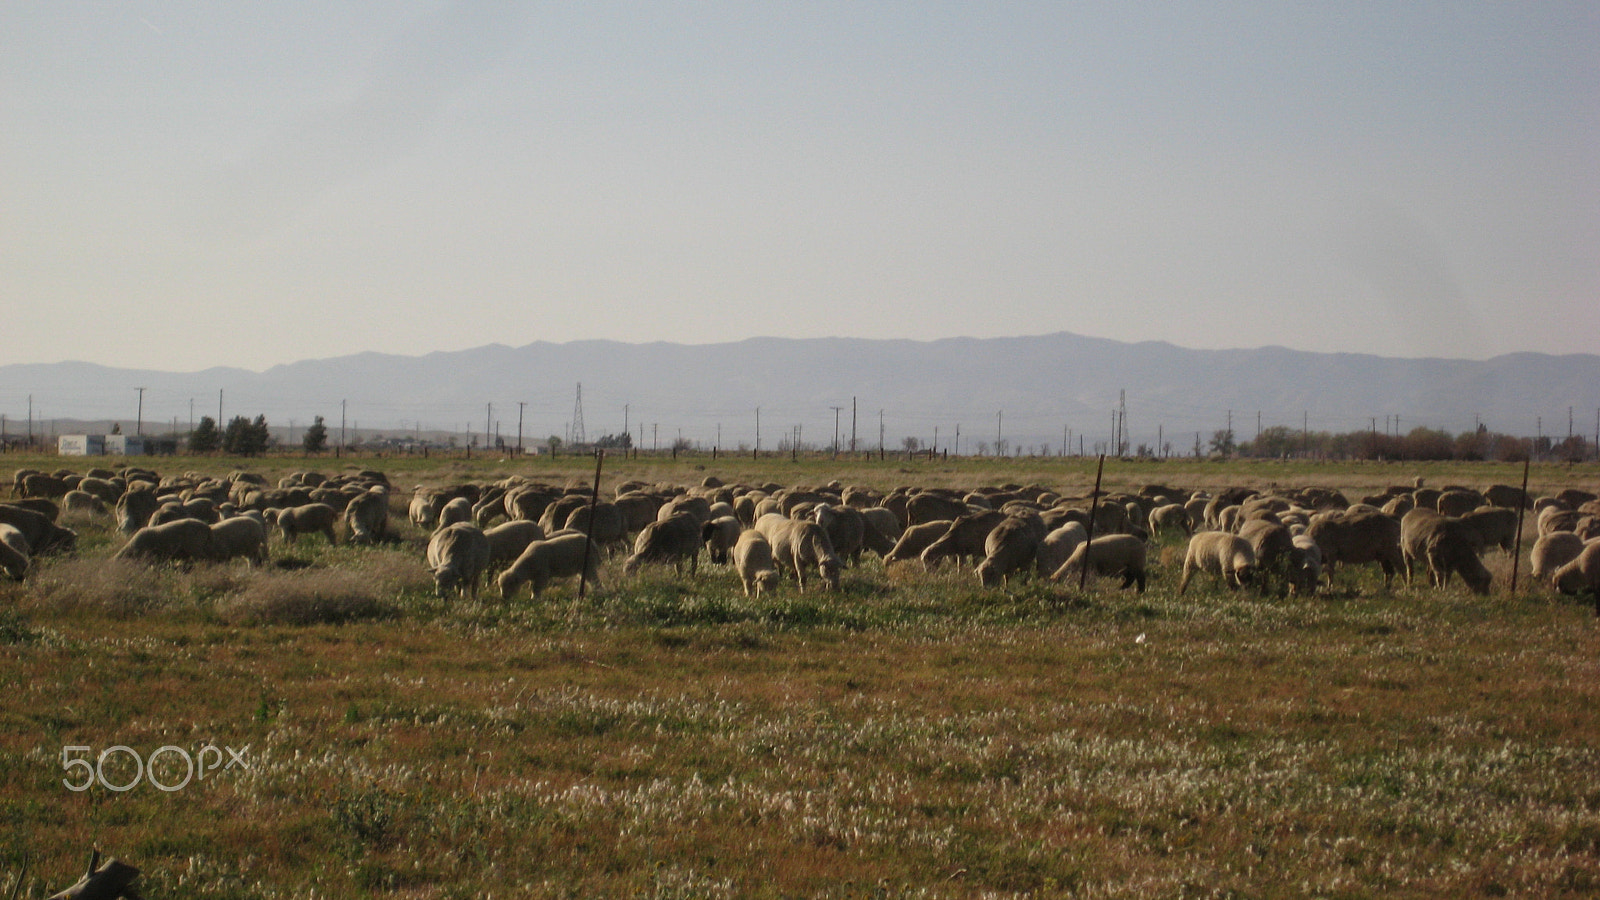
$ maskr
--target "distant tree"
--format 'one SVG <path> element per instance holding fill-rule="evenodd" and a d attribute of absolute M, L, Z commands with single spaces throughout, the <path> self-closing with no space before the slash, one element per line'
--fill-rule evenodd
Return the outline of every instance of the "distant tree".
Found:
<path fill-rule="evenodd" d="M 907 436 L 902 439 L 902 449 L 908 453 L 915 453 L 921 448 L 921 442 L 916 436 Z"/>
<path fill-rule="evenodd" d="M 222 437 L 218 429 L 216 421 L 208 416 L 203 416 L 191 434 L 188 443 L 189 450 L 193 453 L 208 453 L 216 451 L 220 445 Z"/>
<path fill-rule="evenodd" d="M 546 441 L 549 452 L 554 457 L 563 445 L 563 439 L 556 435 L 550 435 Z"/>
<path fill-rule="evenodd" d="M 230 420 L 222 436 L 221 449 L 229 455 L 246 456 L 254 456 L 264 453 L 270 442 L 270 432 L 264 416 L 259 415 L 253 422 L 241 416 L 237 416 Z"/>
<path fill-rule="evenodd" d="M 596 439 L 593 443 L 594 447 L 605 449 L 631 449 L 633 445 L 631 434 L 624 432 L 619 434 L 606 434 Z"/>
<path fill-rule="evenodd" d="M 328 433 L 323 416 L 315 416 L 313 424 L 307 428 L 302 441 L 304 451 L 309 454 L 325 452 L 327 447 Z"/>
<path fill-rule="evenodd" d="M 1213 454 L 1226 458 L 1231 456 L 1237 448 L 1234 431 L 1230 429 L 1217 429 L 1213 434 L 1210 444 L 1210 449 Z"/>

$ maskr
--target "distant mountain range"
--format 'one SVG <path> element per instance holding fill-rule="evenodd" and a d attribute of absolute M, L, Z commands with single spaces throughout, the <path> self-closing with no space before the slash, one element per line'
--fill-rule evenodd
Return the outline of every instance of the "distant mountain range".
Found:
<path fill-rule="evenodd" d="M 1158 434 L 1179 452 L 1231 422 L 1239 439 L 1251 439 L 1258 424 L 1341 432 L 1372 428 L 1405 431 L 1421 425 L 1460 433 L 1481 423 L 1501 433 L 1566 437 L 1569 427 L 1592 438 L 1600 410 L 1600 356 L 1518 353 L 1481 361 L 1312 353 L 1276 347 L 1197 351 L 1162 342 L 1129 343 L 1058 333 L 1041 336 L 937 341 L 761 338 L 707 345 L 597 341 L 490 346 L 414 357 L 369 353 L 276 366 L 264 372 L 219 367 L 189 374 L 123 369 L 83 362 L 0 366 L 0 408 L 9 435 L 22 433 L 30 396 L 36 428 L 63 433 L 72 419 L 88 430 L 119 422 L 125 432 L 187 430 L 190 416 L 243 415 L 299 431 L 319 414 L 336 433 L 342 421 L 364 433 L 483 435 L 489 429 L 512 441 L 521 415 L 525 441 L 571 435 L 581 389 L 584 433 L 590 439 L 627 428 L 643 446 L 669 446 L 675 438 L 732 449 L 755 444 L 759 416 L 761 447 L 770 449 L 793 436 L 814 447 L 849 440 L 853 421 L 859 445 L 876 447 L 881 433 L 892 448 L 909 435 L 950 448 L 960 432 L 961 453 L 1002 440 L 1014 448 L 1059 447 L 1064 438 L 1088 450 L 1110 438 L 1115 410 L 1125 401 L 1129 443 L 1155 446 Z"/>

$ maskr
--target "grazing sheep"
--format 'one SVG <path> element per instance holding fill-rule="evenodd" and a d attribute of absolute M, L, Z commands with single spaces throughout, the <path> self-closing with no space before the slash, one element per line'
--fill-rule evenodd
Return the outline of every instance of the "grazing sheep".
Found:
<path fill-rule="evenodd" d="M 109 513 L 104 501 L 94 494 L 78 489 L 74 489 L 61 497 L 61 508 L 68 512 L 79 512 L 92 515 L 101 516 Z"/>
<path fill-rule="evenodd" d="M 1045 535 L 1043 520 L 1037 513 L 1019 512 L 1008 516 L 988 532 L 985 539 L 985 558 L 975 569 L 981 586 L 993 587 L 1005 582 L 1014 574 L 1026 574 L 1034 568 L 1039 547 Z"/>
<path fill-rule="evenodd" d="M 1517 510 L 1509 508 L 1485 505 L 1469 511 L 1459 517 L 1466 525 L 1477 533 L 1480 539 L 1480 545 L 1485 552 L 1491 547 L 1498 547 L 1508 554 L 1513 552 L 1517 536 Z"/>
<path fill-rule="evenodd" d="M 708 552 L 710 562 L 719 565 L 728 563 L 732 549 L 736 544 L 739 536 L 744 529 L 735 515 L 723 515 L 706 522 L 701 529 L 701 539 Z"/>
<path fill-rule="evenodd" d="M 451 589 L 470 600 L 475 600 L 479 585 L 488 569 L 491 555 L 490 543 L 484 532 L 471 522 L 457 522 L 435 530 L 429 540 L 426 557 L 435 582 L 437 596 L 444 598 Z"/>
<path fill-rule="evenodd" d="M 677 513 L 686 512 L 692 515 L 699 524 L 703 524 L 711 519 L 710 504 L 704 497 L 690 496 L 679 496 L 668 502 L 661 505 L 657 512 L 657 521 L 663 520 Z"/>
<path fill-rule="evenodd" d="M 1534 578 L 1546 578 L 1551 576 L 1560 568 L 1578 557 L 1585 546 L 1585 541 L 1575 533 L 1562 531 L 1542 536 L 1537 539 L 1531 551 L 1531 572 Z"/>
<path fill-rule="evenodd" d="M 1077 575 L 1086 565 L 1099 576 L 1123 576 L 1122 589 L 1137 584 L 1137 593 L 1143 594 L 1147 580 L 1145 543 L 1134 535 L 1114 534 L 1099 537 L 1078 546 L 1070 557 L 1050 578 L 1054 581 L 1063 582 Z"/>
<path fill-rule="evenodd" d="M 690 575 L 695 574 L 702 540 L 702 528 L 712 529 L 710 522 L 702 526 L 692 513 L 685 511 L 651 523 L 641 530 L 635 540 L 633 554 L 624 561 L 623 575 L 632 575 L 644 563 L 671 564 L 681 576 L 686 562 Z"/>
<path fill-rule="evenodd" d="M 332 506 L 324 503 L 311 503 L 299 506 L 276 510 L 275 523 L 283 535 L 286 543 L 293 545 L 299 536 L 305 534 L 322 533 L 331 547 L 337 543 L 334 526 L 339 514 Z"/>
<path fill-rule="evenodd" d="M 1597 614 L 1600 614 L 1600 541 L 1587 541 L 1578 556 L 1558 569 L 1552 576 L 1552 585 L 1563 594 L 1569 595 L 1594 594 L 1597 606 Z"/>
<path fill-rule="evenodd" d="M 212 526 L 198 519 L 184 518 L 160 524 L 147 526 L 134 533 L 125 545 L 114 554 L 112 558 L 168 562 L 189 563 L 212 559 Z"/>
<path fill-rule="evenodd" d="M 13 526 L 6 524 L 0 524 L 0 567 L 12 580 L 23 581 L 30 563 L 31 549 L 21 531 Z"/>
<path fill-rule="evenodd" d="M 575 533 L 550 536 L 546 539 L 532 542 L 498 578 L 497 583 L 503 599 L 511 599 L 525 582 L 531 584 L 532 595 L 536 600 L 552 579 L 582 576 L 584 580 L 599 589 L 598 568 L 601 558 L 601 551 L 586 535 Z"/>
<path fill-rule="evenodd" d="M 811 516 L 827 533 L 836 553 L 851 566 L 858 565 L 865 544 L 867 529 L 867 521 L 861 510 L 849 506 L 833 504 L 821 504 L 814 509 Z"/>
<path fill-rule="evenodd" d="M 1487 503 L 1485 497 L 1477 491 L 1460 489 L 1452 489 L 1442 493 L 1436 502 L 1436 508 L 1439 513 L 1447 517 L 1459 518 Z"/>
<path fill-rule="evenodd" d="M 414 493 L 408 507 L 408 519 L 414 524 L 423 529 L 432 531 L 437 524 L 442 507 L 448 502 L 442 494 L 436 490 L 418 487 Z"/>
<path fill-rule="evenodd" d="M 25 498 L 36 497 L 51 499 L 62 497 L 74 488 L 75 484 L 67 479 L 53 475 L 40 473 L 26 475 L 22 478 L 20 496 Z"/>
<path fill-rule="evenodd" d="M 253 566 L 264 566 L 268 559 L 268 540 L 267 531 L 261 520 L 252 515 L 239 515 L 220 521 L 209 526 L 212 532 L 211 543 L 211 560 L 225 562 L 242 556 Z"/>
<path fill-rule="evenodd" d="M 1193 536 L 1193 525 L 1186 509 L 1181 504 L 1171 503 L 1152 508 L 1147 518 L 1150 534 L 1154 537 L 1166 532 L 1178 531 L 1187 536 Z"/>
<path fill-rule="evenodd" d="M 130 535 L 148 521 L 160 505 L 160 501 L 154 490 L 144 489 L 133 489 L 125 492 L 118 500 L 115 507 L 118 530 Z"/>
<path fill-rule="evenodd" d="M 1408 584 L 1411 577 L 1411 561 L 1422 558 L 1427 564 L 1431 585 L 1441 588 L 1446 587 L 1452 574 L 1459 573 L 1472 591 L 1481 595 L 1488 595 L 1492 577 L 1479 558 L 1481 543 L 1478 533 L 1459 518 L 1445 516 L 1431 510 L 1415 509 L 1402 520 L 1402 552 L 1406 567 Z"/>
<path fill-rule="evenodd" d="M 464 497 L 457 497 L 448 501 L 440 508 L 434 529 L 436 531 L 458 523 L 475 523 L 472 502 Z"/>
<path fill-rule="evenodd" d="M 72 552 L 76 547 L 77 534 L 70 529 L 57 525 L 47 516 L 39 512 L 12 504 L 0 504 L 0 523 L 11 525 L 22 534 L 30 550 L 30 557 L 50 552 Z"/>
<path fill-rule="evenodd" d="M 760 531 L 772 546 L 774 559 L 780 566 L 787 565 L 794 575 L 801 592 L 805 589 L 805 569 L 815 567 L 829 590 L 839 590 L 842 565 L 822 527 L 813 521 L 787 519 L 779 515 L 768 515 L 757 521 L 755 528 Z"/>
<path fill-rule="evenodd" d="M 734 565 L 740 576 L 745 595 L 758 597 L 776 587 L 780 577 L 776 569 L 771 544 L 761 533 L 753 529 L 742 530 L 732 550 Z"/>
<path fill-rule="evenodd" d="M 1368 508 L 1353 507 L 1349 510 L 1322 512 L 1313 517 L 1306 533 L 1316 542 L 1322 553 L 1325 571 L 1330 584 L 1338 564 L 1378 563 L 1383 571 L 1386 589 L 1390 586 L 1394 575 L 1404 567 L 1400 546 L 1400 522 L 1378 511 Z"/>
<path fill-rule="evenodd" d="M 1573 510 L 1555 506 L 1550 506 L 1541 511 L 1537 518 L 1537 532 L 1540 536 L 1559 531 L 1576 531 L 1578 524 L 1583 517 L 1581 513 Z"/>
<path fill-rule="evenodd" d="M 958 566 L 964 558 L 975 563 L 986 554 L 986 540 L 989 532 L 1006 518 L 1005 514 L 994 510 L 965 513 L 955 519 L 944 534 L 924 550 L 920 556 L 926 571 L 934 571 L 944 558 L 955 558 Z"/>
<path fill-rule="evenodd" d="M 491 570 L 503 567 L 514 561 L 529 544 L 536 540 L 544 539 L 546 535 L 537 522 L 529 520 L 514 520 L 503 523 L 485 531 L 485 536 L 489 543 L 490 553 L 488 566 Z"/>
<path fill-rule="evenodd" d="M 874 530 L 889 541 L 891 545 L 899 539 L 904 529 L 894 511 L 885 507 L 877 506 L 863 509 L 861 513 L 867 524 L 869 531 Z"/>
<path fill-rule="evenodd" d="M 1257 562 L 1257 557 L 1249 541 L 1244 537 L 1221 531 L 1198 532 L 1190 538 L 1186 553 L 1178 593 L 1183 594 L 1196 571 L 1203 571 L 1218 576 L 1229 589 L 1237 589 L 1250 582 Z"/>
<path fill-rule="evenodd" d="M 564 524 L 564 529 L 584 532 L 609 552 L 626 549 L 628 535 L 627 524 L 621 512 L 613 503 L 602 501 L 592 504 L 587 504 L 571 512 Z"/>
<path fill-rule="evenodd" d="M 1521 488 L 1502 484 L 1495 484 L 1485 489 L 1482 494 L 1488 503 L 1498 507 L 1514 509 L 1531 509 L 1533 504 Z"/>
<path fill-rule="evenodd" d="M 657 520 L 660 509 L 666 502 L 664 498 L 640 491 L 630 491 L 618 495 L 613 501 L 624 519 L 626 531 L 630 534 L 637 534 L 649 523 Z"/>
<path fill-rule="evenodd" d="M 954 520 L 969 512 L 968 505 L 961 500 L 935 493 L 924 492 L 911 497 L 906 502 L 907 523 L 912 526 L 938 520 Z"/>
<path fill-rule="evenodd" d="M 387 537 L 388 507 L 388 496 L 385 488 L 371 488 L 352 499 L 345 508 L 344 519 L 348 534 L 348 543 L 362 545 L 375 543 Z"/>
<path fill-rule="evenodd" d="M 1078 546 L 1088 539 L 1087 530 L 1084 524 L 1079 522 L 1066 522 L 1048 532 L 1040 542 L 1035 561 L 1037 572 L 1040 577 L 1048 578 L 1065 563 Z"/>
<path fill-rule="evenodd" d="M 1248 520 L 1241 525 L 1239 533 L 1250 545 L 1256 559 L 1256 570 L 1261 576 L 1258 586 L 1263 592 L 1269 587 L 1268 580 L 1274 576 L 1281 579 L 1286 586 L 1293 578 L 1295 566 L 1293 536 L 1288 527 L 1277 521 L 1258 518 Z"/>
<path fill-rule="evenodd" d="M 1293 535 L 1292 540 L 1294 548 L 1289 569 L 1291 592 L 1297 595 L 1315 593 L 1321 580 L 1322 566 L 1321 549 L 1309 535 L 1302 533 Z"/>
<path fill-rule="evenodd" d="M 920 558 L 923 551 L 945 534 L 953 523 L 953 520 L 935 520 L 914 525 L 905 529 L 889 553 L 882 558 L 886 568 L 895 563 Z"/>

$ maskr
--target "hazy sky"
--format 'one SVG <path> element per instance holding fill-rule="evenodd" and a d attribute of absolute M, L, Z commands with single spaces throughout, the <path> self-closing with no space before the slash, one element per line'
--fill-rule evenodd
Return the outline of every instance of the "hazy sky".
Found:
<path fill-rule="evenodd" d="M 88 361 L 184 371 L 225 364 L 251 368 L 368 350 L 401 354 L 588 338 L 709 344 L 754 336 L 912 338 L 1059 332 L 1215 348 L 1278 344 L 1302 350 L 1480 358 L 1513 351 L 1600 352 L 1600 3 L 1363 3 L 803 2 L 313 3 L 5 2 L 0 7 L 0 284 L 7 362 Z"/>

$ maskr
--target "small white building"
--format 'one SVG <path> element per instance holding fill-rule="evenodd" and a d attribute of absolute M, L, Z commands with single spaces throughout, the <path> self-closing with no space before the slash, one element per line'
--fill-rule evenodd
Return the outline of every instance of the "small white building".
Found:
<path fill-rule="evenodd" d="M 58 455 L 65 456 L 80 456 L 103 455 L 106 451 L 106 437 L 99 435 L 59 435 L 58 440 Z"/>
<path fill-rule="evenodd" d="M 145 440 L 142 436 L 132 436 L 121 434 L 104 436 L 104 452 L 109 455 L 121 455 L 125 456 L 138 455 L 146 455 Z"/>

